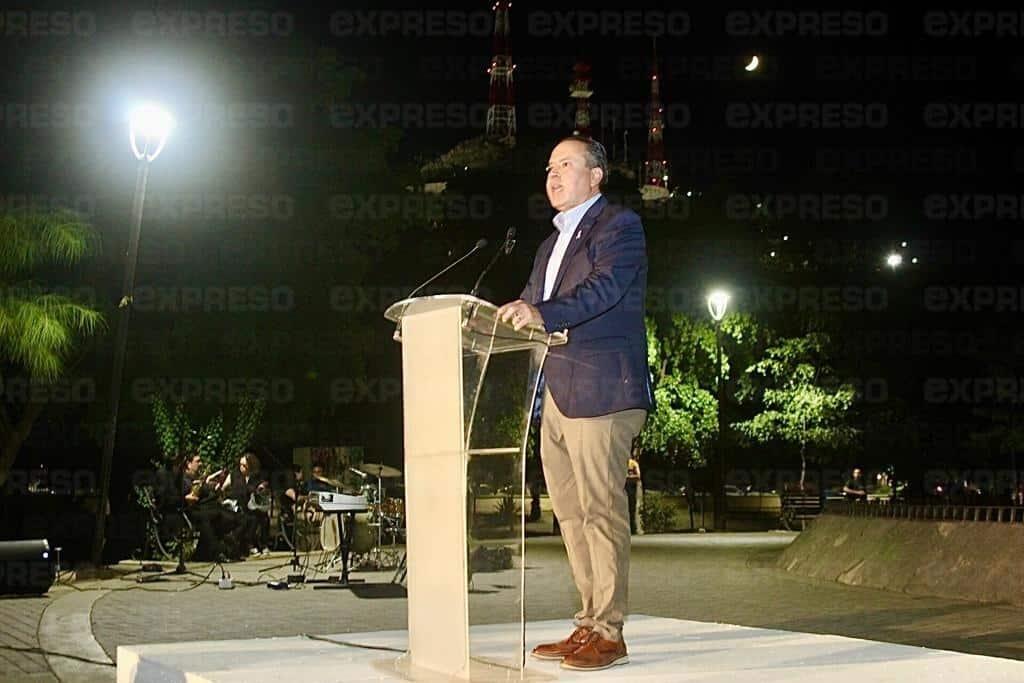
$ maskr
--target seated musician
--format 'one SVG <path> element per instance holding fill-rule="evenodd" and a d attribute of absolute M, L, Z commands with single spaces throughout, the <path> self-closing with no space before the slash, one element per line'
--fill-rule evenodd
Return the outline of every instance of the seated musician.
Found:
<path fill-rule="evenodd" d="M 249 548 L 252 554 L 269 554 L 269 482 L 261 473 L 259 459 L 252 450 L 246 450 L 239 458 L 238 468 L 230 473 L 224 483 L 224 489 L 226 497 L 236 501 L 243 517 L 243 532 L 244 545 Z"/>
<path fill-rule="evenodd" d="M 284 533 L 294 541 L 296 515 L 307 495 L 301 464 L 292 464 L 287 468 L 271 473 L 270 482 L 274 501 L 278 504 L 279 515 Z"/>
<path fill-rule="evenodd" d="M 277 499 L 280 505 L 282 514 L 291 517 L 294 513 L 295 507 L 301 497 L 305 497 L 308 492 L 303 474 L 302 465 L 296 463 L 287 471 L 274 488 L 278 491 Z"/>
<path fill-rule="evenodd" d="M 183 473 L 182 486 L 186 512 L 194 527 L 200 534 L 196 550 L 196 558 L 203 561 L 214 561 L 226 559 L 227 553 L 223 540 L 235 531 L 237 524 L 236 517 L 220 505 L 218 494 L 221 487 L 223 472 L 216 472 L 206 477 L 200 475 L 202 460 L 198 453 L 190 452 L 182 458 Z"/>
<path fill-rule="evenodd" d="M 307 487 L 309 492 L 323 491 L 334 492 L 338 490 L 338 487 L 324 476 L 324 467 L 320 464 L 314 464 L 311 471 L 312 475 Z"/>

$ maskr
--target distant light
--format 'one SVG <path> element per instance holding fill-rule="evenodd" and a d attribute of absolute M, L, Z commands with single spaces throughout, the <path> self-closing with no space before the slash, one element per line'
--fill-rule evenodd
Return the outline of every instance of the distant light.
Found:
<path fill-rule="evenodd" d="M 692 191 L 688 190 L 686 193 L 687 198 L 692 196 Z"/>
<path fill-rule="evenodd" d="M 776 251 L 771 251 L 770 253 L 770 257 L 774 258 L 776 255 Z"/>
<path fill-rule="evenodd" d="M 662 180 L 667 182 L 669 180 L 669 176 L 666 174 L 667 175 L 663 175 Z"/>
<path fill-rule="evenodd" d="M 746 71 L 751 72 L 755 71 L 759 66 L 759 58 L 757 55 L 753 55 L 749 63 L 744 67 Z"/>
<path fill-rule="evenodd" d="M 47 551 L 43 551 L 42 555 L 42 559 L 48 559 L 49 557 L 49 552 Z"/>
<path fill-rule="evenodd" d="M 918 257 L 913 257 L 911 261 L 913 264 L 917 264 L 918 262 Z"/>
<path fill-rule="evenodd" d="M 901 248 L 906 248 L 908 244 L 906 241 L 901 242 Z"/>
<path fill-rule="evenodd" d="M 903 255 L 896 253 L 892 253 L 888 255 L 886 261 L 887 265 L 894 269 L 903 264 Z"/>
<path fill-rule="evenodd" d="M 717 322 L 721 321 L 725 314 L 730 300 L 730 295 L 727 291 L 720 289 L 716 289 L 710 293 L 707 299 L 708 309 L 711 316 Z"/>
<path fill-rule="evenodd" d="M 782 239 L 784 240 L 782 241 L 788 241 L 789 236 L 787 235 L 783 235 Z"/>
<path fill-rule="evenodd" d="M 756 205 L 756 208 L 761 208 L 762 205 L 759 201 Z"/>
<path fill-rule="evenodd" d="M 174 118 L 164 109 L 155 103 L 145 103 L 133 109 L 129 116 L 129 132 L 132 149 L 136 158 L 140 160 L 153 161 L 162 150 L 170 133 L 175 125 Z"/>

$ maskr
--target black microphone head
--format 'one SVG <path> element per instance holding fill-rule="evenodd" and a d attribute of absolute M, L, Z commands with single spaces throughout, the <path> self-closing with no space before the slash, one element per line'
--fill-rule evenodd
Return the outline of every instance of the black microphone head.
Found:
<path fill-rule="evenodd" d="M 479 250 L 484 248 L 487 246 L 488 242 L 486 239 L 482 238 L 477 241 L 475 247 L 474 245 L 474 250 Z"/>
<path fill-rule="evenodd" d="M 504 251 L 506 255 L 510 255 L 516 243 L 516 227 L 510 227 L 506 234 L 506 238 L 504 246 Z"/>

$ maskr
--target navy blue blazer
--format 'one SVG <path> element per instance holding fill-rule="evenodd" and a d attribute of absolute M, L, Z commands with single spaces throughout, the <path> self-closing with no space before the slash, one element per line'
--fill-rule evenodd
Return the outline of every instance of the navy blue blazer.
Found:
<path fill-rule="evenodd" d="M 602 196 L 585 213 L 568 244 L 549 300 L 542 302 L 547 265 L 558 234 L 557 229 L 539 246 L 529 280 L 520 298 L 538 307 L 548 333 L 568 329 L 568 344 L 551 347 L 544 365 L 545 382 L 559 410 L 569 418 L 594 417 L 629 409 L 653 409 L 653 400 L 648 365 L 644 312 L 648 268 L 644 232 L 639 216 L 632 210 L 611 204 Z"/>

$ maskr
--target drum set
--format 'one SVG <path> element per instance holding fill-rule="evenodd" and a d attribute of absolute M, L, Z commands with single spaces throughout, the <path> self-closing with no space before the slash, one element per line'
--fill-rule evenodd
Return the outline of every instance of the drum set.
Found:
<path fill-rule="evenodd" d="M 359 522 L 365 521 L 370 534 L 355 529 L 356 552 L 362 552 L 361 548 L 372 543 L 368 536 L 376 536 L 374 547 L 369 550 L 378 569 L 383 565 L 382 552 L 385 536 L 389 538 L 391 546 L 405 540 L 405 514 L 404 497 L 391 495 L 388 489 L 398 488 L 393 484 L 389 487 L 386 480 L 401 479 L 403 472 L 393 467 L 381 464 L 370 463 L 348 469 L 363 479 L 358 492 L 366 499 L 368 512 L 364 518 L 361 514 Z M 335 547 L 337 530 L 323 518 L 322 513 L 315 509 L 309 511 L 312 515 L 307 521 L 319 527 L 321 548 Z M 348 487 L 341 481 L 313 474 L 313 480 L 319 482 L 318 488 L 342 492 Z"/>
<path fill-rule="evenodd" d="M 405 529 L 405 518 L 404 497 L 386 496 L 385 479 L 400 479 L 403 473 L 396 468 L 381 464 L 369 463 L 357 468 L 352 467 L 350 470 L 363 477 L 364 482 L 360 491 L 367 499 L 370 511 L 369 526 L 377 528 L 378 565 L 380 561 L 379 549 L 383 546 L 383 539 L 385 534 L 389 535 L 393 546 L 401 537 L 404 541 Z M 368 479 L 375 478 L 375 483 Z"/>

